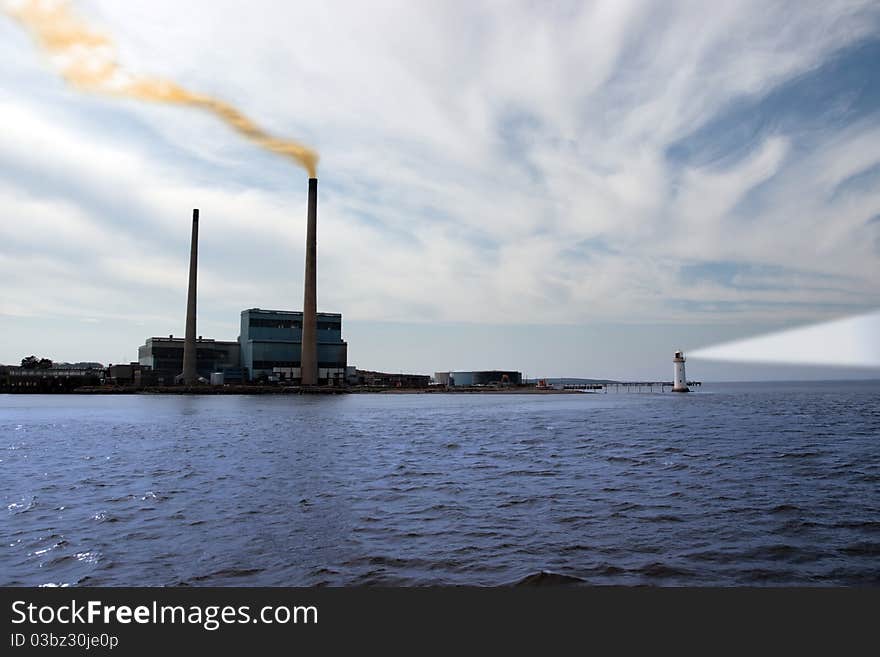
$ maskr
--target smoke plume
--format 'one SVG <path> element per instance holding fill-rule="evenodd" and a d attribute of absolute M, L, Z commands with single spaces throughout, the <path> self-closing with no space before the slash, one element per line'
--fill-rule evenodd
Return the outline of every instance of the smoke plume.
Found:
<path fill-rule="evenodd" d="M 4 8 L 29 31 L 37 43 L 50 57 L 66 81 L 76 88 L 85 91 L 156 102 L 196 107 L 211 112 L 232 128 L 266 150 L 288 157 L 307 170 L 310 177 L 316 177 L 318 154 L 313 150 L 294 141 L 279 139 L 268 134 L 233 106 L 223 101 L 204 95 L 191 92 L 171 81 L 143 78 L 129 74 L 120 67 L 113 42 L 105 36 L 90 29 L 70 13 L 67 0 L 21 0 L 17 2 L 7 2 Z"/>

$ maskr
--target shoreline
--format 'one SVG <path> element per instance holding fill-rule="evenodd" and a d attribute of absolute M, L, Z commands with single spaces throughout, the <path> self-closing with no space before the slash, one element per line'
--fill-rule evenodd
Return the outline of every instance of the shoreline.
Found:
<path fill-rule="evenodd" d="M 597 394 L 599 390 L 539 389 L 528 387 L 440 389 L 408 388 L 356 387 L 318 387 L 234 385 L 214 386 L 187 386 L 115 387 L 83 387 L 64 392 L 43 394 L 101 395 L 145 395 L 156 394 L 179 395 L 333 395 L 356 394 L 391 394 L 395 395 L 424 394 L 517 394 L 544 395 L 575 394 Z"/>

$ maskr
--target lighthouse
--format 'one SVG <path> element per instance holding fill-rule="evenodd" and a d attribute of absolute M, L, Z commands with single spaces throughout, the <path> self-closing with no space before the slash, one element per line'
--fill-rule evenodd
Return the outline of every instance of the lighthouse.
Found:
<path fill-rule="evenodd" d="M 679 350 L 675 352 L 673 361 L 674 363 L 674 379 L 672 391 L 675 392 L 689 392 L 685 370 L 685 358 L 683 352 Z"/>

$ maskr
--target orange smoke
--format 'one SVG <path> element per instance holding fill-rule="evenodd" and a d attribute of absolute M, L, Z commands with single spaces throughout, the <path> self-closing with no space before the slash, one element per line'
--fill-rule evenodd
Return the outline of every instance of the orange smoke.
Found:
<path fill-rule="evenodd" d="M 205 95 L 190 92 L 174 82 L 136 77 L 123 71 L 118 63 L 114 44 L 110 39 L 89 29 L 71 14 L 66 1 L 24 0 L 7 7 L 7 12 L 21 23 L 32 35 L 41 48 L 48 53 L 66 81 L 80 90 L 157 102 L 197 107 L 212 113 L 238 132 L 266 150 L 288 157 L 306 169 L 311 177 L 316 177 L 318 153 L 300 143 L 271 136 L 230 104 Z"/>

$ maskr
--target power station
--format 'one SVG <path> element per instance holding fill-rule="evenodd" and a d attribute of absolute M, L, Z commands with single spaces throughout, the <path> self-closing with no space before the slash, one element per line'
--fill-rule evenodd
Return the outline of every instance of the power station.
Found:
<path fill-rule="evenodd" d="M 247 381 L 286 382 L 303 386 L 358 384 L 367 385 L 404 384 L 426 387 L 430 377 L 416 377 L 358 370 L 347 365 L 347 344 L 342 337 L 342 314 L 317 312 L 317 177 L 308 178 L 303 305 L 303 311 L 251 308 L 241 311 L 239 336 L 233 341 L 220 341 L 197 336 L 197 300 L 199 209 L 193 209 L 184 339 L 167 336 L 148 338 L 138 350 L 138 362 L 131 364 L 144 369 L 139 372 L 142 384 L 165 385 L 174 382 L 191 386 L 201 383 L 242 383 Z M 520 372 L 494 370 L 442 372 L 435 373 L 436 384 L 451 389 L 523 384 Z M 689 392 L 685 371 L 685 354 L 679 350 L 674 353 L 674 379 L 671 385 L 672 392 Z M 609 382 L 604 388 L 657 387 L 671 386 L 663 382 Z"/>
<path fill-rule="evenodd" d="M 341 335 L 342 315 L 337 313 L 317 313 L 317 178 L 309 177 L 308 186 L 303 311 L 267 310 L 252 308 L 241 312 L 241 333 L 235 342 L 206 340 L 197 335 L 197 289 L 199 210 L 193 209 L 184 340 L 173 336 L 148 338 L 138 351 L 138 361 L 141 366 L 150 368 L 155 378 L 166 383 L 181 382 L 189 386 L 208 380 L 218 374 L 232 381 L 279 378 L 306 386 L 345 381 L 347 365 L 347 346 Z"/>

